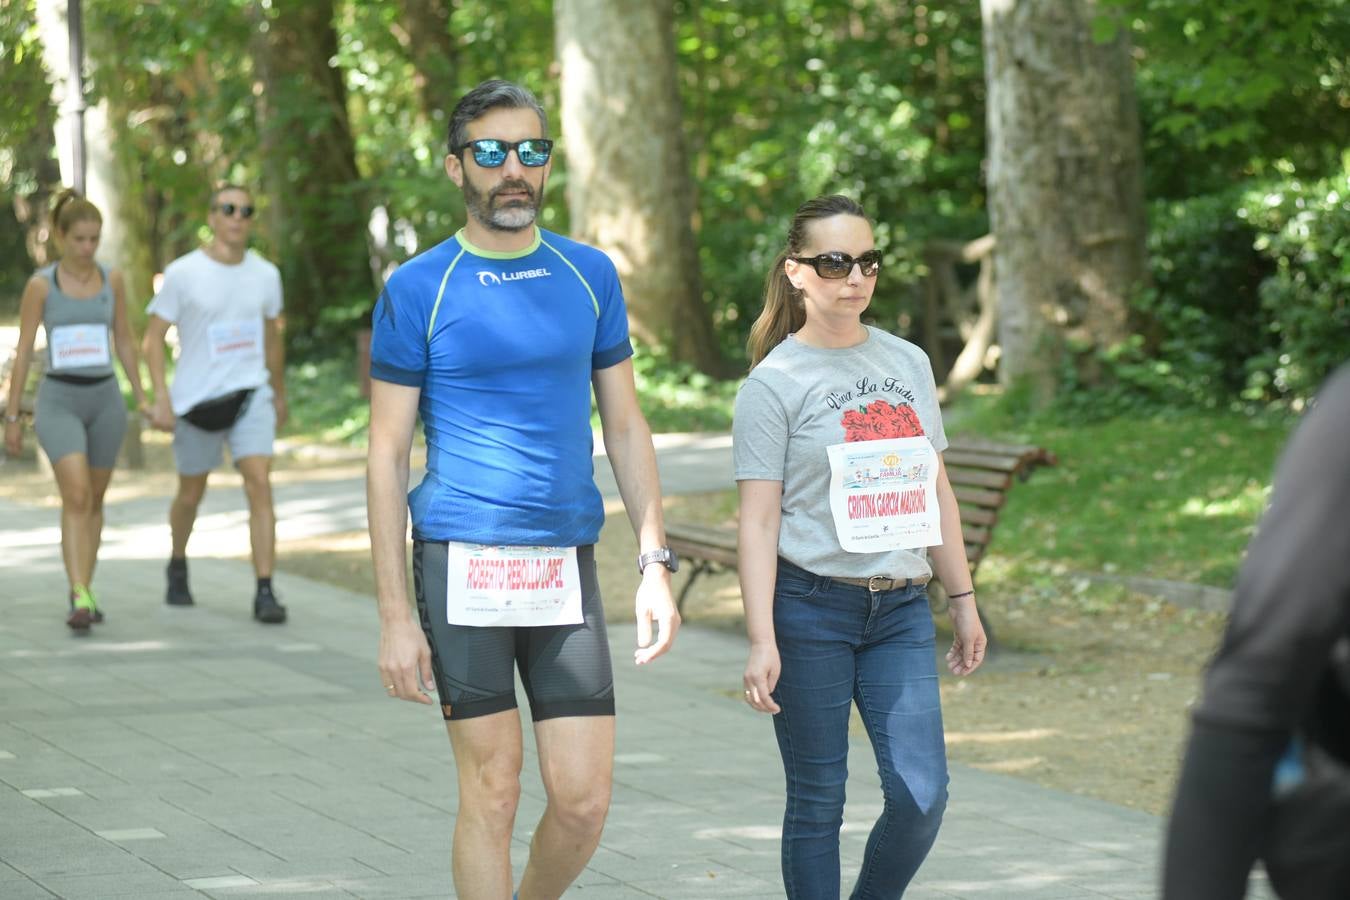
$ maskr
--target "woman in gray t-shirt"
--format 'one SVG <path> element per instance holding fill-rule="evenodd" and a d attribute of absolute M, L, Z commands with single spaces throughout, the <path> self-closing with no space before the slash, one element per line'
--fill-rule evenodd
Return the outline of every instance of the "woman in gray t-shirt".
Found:
<path fill-rule="evenodd" d="M 95 262 L 102 222 L 101 214 L 91 202 L 66 190 L 58 200 L 52 214 L 61 255 L 59 262 L 42 268 L 29 279 L 22 296 L 20 334 L 6 407 L 5 448 L 13 456 L 23 448 L 20 404 L 39 324 L 45 327 L 47 343 L 45 376 L 39 387 L 35 412 L 35 428 L 39 442 L 52 465 L 62 501 L 62 551 L 69 583 L 67 625 L 81 633 L 104 619 L 90 587 L 101 533 L 103 500 L 127 424 L 126 408 L 113 370 L 113 355 L 121 361 L 141 410 L 146 409 L 135 343 L 127 315 L 122 275 Z"/>
<path fill-rule="evenodd" d="M 941 463 L 945 440 L 930 363 L 919 347 L 862 323 L 881 266 L 870 223 L 856 201 L 834 194 L 809 201 L 796 212 L 788 238 L 766 281 L 764 310 L 750 331 L 752 370 L 736 401 L 733 451 L 740 494 L 739 573 L 751 648 L 744 678 L 746 702 L 772 715 L 787 777 L 787 800 L 782 839 L 782 872 L 788 898 L 838 898 L 840 887 L 839 836 L 844 805 L 850 707 L 856 702 L 876 754 L 884 792 L 884 810 L 873 828 L 852 898 L 900 897 L 927 854 L 937 834 L 947 797 L 947 773 L 935 659 L 935 636 L 925 585 L 935 573 L 949 592 L 954 641 L 946 659 L 953 674 L 967 675 L 981 664 L 987 643 L 976 609 L 954 493 Z"/>

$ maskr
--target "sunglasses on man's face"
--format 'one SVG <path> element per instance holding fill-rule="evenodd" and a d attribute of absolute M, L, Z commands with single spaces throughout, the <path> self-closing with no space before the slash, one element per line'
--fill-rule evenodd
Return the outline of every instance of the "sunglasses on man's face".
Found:
<path fill-rule="evenodd" d="M 856 258 L 848 254 L 837 251 L 826 252 L 813 257 L 788 257 L 796 262 L 811 265 L 820 277 L 828 279 L 842 279 L 849 276 L 855 264 L 859 266 L 864 277 L 873 277 L 879 274 L 881 263 L 881 253 L 874 249 L 864 253 Z"/>
<path fill-rule="evenodd" d="M 496 139 L 481 139 L 467 142 L 459 147 L 456 154 L 467 148 L 472 150 L 474 160 L 481 168 L 497 168 L 504 164 L 510 151 L 514 149 L 521 164 L 527 167 L 541 167 L 549 161 L 553 144 L 553 140 L 538 138 L 512 142 Z"/>
<path fill-rule="evenodd" d="M 214 211 L 221 213 L 227 217 L 233 216 L 237 213 L 242 219 L 248 219 L 252 217 L 255 211 L 255 207 L 251 205 L 239 205 L 227 202 L 217 204 L 213 207 Z"/>

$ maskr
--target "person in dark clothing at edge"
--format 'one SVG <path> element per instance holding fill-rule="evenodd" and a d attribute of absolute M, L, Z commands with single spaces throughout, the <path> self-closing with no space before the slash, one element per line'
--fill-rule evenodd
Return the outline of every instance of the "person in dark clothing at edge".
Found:
<path fill-rule="evenodd" d="M 1310 781 L 1313 750 L 1324 760 L 1345 753 L 1350 724 L 1346 700 L 1350 615 L 1350 365 L 1344 365 L 1328 381 L 1286 447 L 1275 475 L 1271 502 L 1241 568 L 1227 632 L 1205 678 L 1203 695 L 1197 707 L 1168 830 L 1163 880 L 1165 900 L 1227 900 L 1245 895 L 1249 871 L 1262 858 L 1278 894 L 1287 900 L 1350 897 L 1350 819 L 1339 799 L 1350 797 L 1350 784 Z"/>

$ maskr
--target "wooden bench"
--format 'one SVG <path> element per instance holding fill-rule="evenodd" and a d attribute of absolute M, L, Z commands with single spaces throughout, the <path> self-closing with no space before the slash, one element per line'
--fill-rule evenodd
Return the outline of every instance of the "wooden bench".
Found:
<path fill-rule="evenodd" d="M 987 550 L 1008 492 L 1015 483 L 1026 480 L 1037 467 L 1056 465 L 1057 459 L 1052 452 L 1035 446 L 966 439 L 951 440 L 943 456 L 950 483 L 957 498 L 968 559 L 973 573 Z M 671 521 L 666 523 L 667 543 L 677 552 L 690 574 L 678 597 L 678 605 L 682 614 L 684 602 L 699 577 L 709 573 L 735 570 L 737 566 L 737 531 L 734 525 L 713 526 Z"/>

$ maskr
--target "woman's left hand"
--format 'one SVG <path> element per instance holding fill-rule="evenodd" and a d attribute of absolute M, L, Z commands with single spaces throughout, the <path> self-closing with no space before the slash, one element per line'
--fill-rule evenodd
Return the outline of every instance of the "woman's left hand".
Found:
<path fill-rule="evenodd" d="M 743 679 L 745 701 L 753 708 L 759 711 L 774 714 L 780 713 L 780 708 L 771 695 L 776 686 L 781 670 L 781 662 L 776 644 L 770 641 L 752 643 Z"/>
<path fill-rule="evenodd" d="M 950 602 L 949 610 L 953 628 L 953 644 L 945 657 L 951 673 L 960 676 L 968 675 L 982 664 L 987 650 L 987 639 L 972 595 Z"/>

